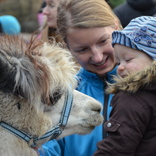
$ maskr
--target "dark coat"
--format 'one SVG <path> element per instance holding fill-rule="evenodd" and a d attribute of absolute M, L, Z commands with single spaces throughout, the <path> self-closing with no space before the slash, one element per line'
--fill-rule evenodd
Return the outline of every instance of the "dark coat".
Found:
<path fill-rule="evenodd" d="M 154 1 L 155 0 L 127 0 L 126 2 L 118 6 L 113 10 L 114 12 L 120 20 L 123 27 L 127 26 L 130 21 L 134 18 L 141 16 L 154 16 L 152 15 L 156 14 L 156 5 Z"/>
<path fill-rule="evenodd" d="M 111 93 L 115 93 L 115 96 L 113 97 L 112 104 L 113 109 L 110 115 L 110 120 L 106 122 L 104 126 L 108 133 L 108 137 L 99 142 L 98 143 L 98 149 L 93 156 L 156 156 L 156 60 L 150 67 L 145 70 L 133 75 L 127 77 L 122 79 L 116 79 L 117 83 L 111 85 L 107 92 Z"/>

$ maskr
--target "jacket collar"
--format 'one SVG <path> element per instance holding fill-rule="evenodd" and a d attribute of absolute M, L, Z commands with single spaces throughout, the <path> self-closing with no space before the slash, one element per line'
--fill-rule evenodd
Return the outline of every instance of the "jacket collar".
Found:
<path fill-rule="evenodd" d="M 120 91 L 124 91 L 128 92 L 133 93 L 137 92 L 139 89 L 150 90 L 156 90 L 156 61 L 154 61 L 151 66 L 150 66 L 144 70 L 128 76 L 124 78 L 114 77 L 114 80 L 117 82 L 113 84 L 108 83 L 109 87 L 107 89 L 107 93 L 110 93 L 115 94 L 119 92 Z"/>
<path fill-rule="evenodd" d="M 102 82 L 100 81 L 104 82 L 94 73 L 92 73 L 88 71 L 83 68 L 81 68 L 78 74 L 78 76 L 81 75 L 79 76 L 83 76 L 87 79 L 92 80 L 90 81 L 95 81 L 97 83 L 96 81 L 98 81 Z M 116 75 L 116 68 L 117 68 L 116 66 L 113 70 L 107 73 L 108 80 L 111 84 L 113 81 L 113 76 Z"/>

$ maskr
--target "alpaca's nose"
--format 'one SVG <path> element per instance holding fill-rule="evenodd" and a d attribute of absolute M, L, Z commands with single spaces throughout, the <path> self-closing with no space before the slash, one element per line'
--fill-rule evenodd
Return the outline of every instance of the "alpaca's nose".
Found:
<path fill-rule="evenodd" d="M 102 109 L 100 108 L 96 111 L 99 113 L 100 113 Z"/>
<path fill-rule="evenodd" d="M 99 102 L 95 100 L 94 100 L 92 104 L 92 106 L 91 110 L 99 113 L 102 111 L 102 104 Z"/>
<path fill-rule="evenodd" d="M 98 112 L 99 114 L 102 110 L 102 108 L 95 108 L 91 110 Z"/>

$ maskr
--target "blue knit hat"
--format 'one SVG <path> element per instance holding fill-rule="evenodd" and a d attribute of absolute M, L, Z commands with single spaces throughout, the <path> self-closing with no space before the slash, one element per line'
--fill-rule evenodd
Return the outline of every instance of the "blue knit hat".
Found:
<path fill-rule="evenodd" d="M 21 28 L 20 24 L 17 19 L 13 16 L 9 15 L 2 15 L 4 16 L 0 16 L 0 24 L 2 29 L 2 33 L 10 35 L 17 35 L 21 32 Z"/>
<path fill-rule="evenodd" d="M 114 31 L 112 35 L 112 44 L 114 47 L 114 44 L 120 44 L 134 49 L 142 51 L 149 55 L 149 56 L 155 60 L 156 60 L 156 17 L 148 16 L 140 16 L 142 17 L 138 17 L 130 21 L 130 23 L 121 31 Z"/>

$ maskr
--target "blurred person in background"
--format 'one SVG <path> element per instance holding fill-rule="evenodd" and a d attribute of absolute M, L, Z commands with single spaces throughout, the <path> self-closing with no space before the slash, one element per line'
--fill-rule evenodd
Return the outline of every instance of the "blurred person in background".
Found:
<path fill-rule="evenodd" d="M 41 15 L 41 9 L 42 11 L 42 16 L 40 20 L 41 24 L 39 30 L 39 37 L 37 37 L 43 41 L 50 42 L 52 42 L 54 39 L 57 43 L 61 43 L 62 45 L 62 46 L 66 47 L 63 40 L 62 41 L 62 37 L 59 34 L 57 30 L 57 11 L 60 0 L 44 0 L 42 3 L 41 8 L 39 12 L 40 12 L 40 17 Z M 79 63 L 75 60 L 77 59 L 73 58 L 77 65 L 79 66 Z M 42 23 L 41 21 L 42 19 Z"/>
<path fill-rule="evenodd" d="M 112 9 L 125 2 L 127 0 L 105 0 L 111 7 Z"/>
<path fill-rule="evenodd" d="M 37 15 L 38 23 L 40 27 L 44 24 L 44 17 L 45 17 L 42 11 L 43 11 L 43 9 L 46 5 L 46 4 L 45 0 L 43 0 L 41 4 L 41 6 L 39 10 Z"/>
<path fill-rule="evenodd" d="M 4 15 L 0 16 L 0 33 L 4 34 L 13 35 L 19 35 L 21 32 L 21 26 L 19 22 L 16 17 L 15 17 L 11 15 Z"/>
<path fill-rule="evenodd" d="M 44 41 L 48 41 L 53 40 L 53 36 L 55 38 L 56 42 L 62 42 L 62 41 L 59 35 L 58 36 L 57 27 L 57 10 L 59 3 L 60 0 L 45 0 L 45 2 L 43 2 L 42 11 L 43 17 L 44 15 L 43 20 L 43 22 L 39 29 L 40 33 L 40 39 Z"/>
<path fill-rule="evenodd" d="M 118 6 L 113 9 L 114 12 L 120 20 L 123 27 L 127 26 L 130 21 L 134 18 L 141 16 L 154 16 L 152 15 L 156 14 L 156 0 L 126 0 L 126 2 Z"/>

